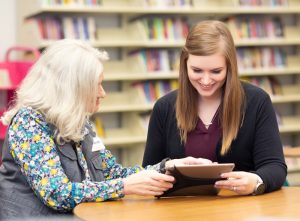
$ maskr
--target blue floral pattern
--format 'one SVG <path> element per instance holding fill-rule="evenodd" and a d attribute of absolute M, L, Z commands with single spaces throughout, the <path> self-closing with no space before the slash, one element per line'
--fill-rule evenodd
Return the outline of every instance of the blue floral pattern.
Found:
<path fill-rule="evenodd" d="M 13 120 L 8 130 L 9 136 L 8 140 L 10 152 L 26 178 L 29 184 L 37 196 L 48 206 L 59 211 L 69 211 L 81 202 L 96 201 L 104 201 L 110 199 L 120 198 L 124 196 L 123 191 L 124 186 L 122 178 L 126 177 L 143 169 L 142 167 L 138 166 L 126 168 L 116 163 L 115 157 L 106 149 L 100 151 L 100 156 L 102 159 L 102 165 L 105 181 L 99 182 L 91 182 L 89 176 L 81 182 L 71 182 L 64 172 L 56 148 L 53 135 L 43 115 L 39 112 L 29 107 L 21 108 Z M 79 145 L 77 149 L 77 154 L 81 165 L 84 170 L 85 174 L 88 174 L 88 169 L 86 161 Z M 148 167 L 145 169 L 154 169 L 158 170 L 158 165 Z"/>

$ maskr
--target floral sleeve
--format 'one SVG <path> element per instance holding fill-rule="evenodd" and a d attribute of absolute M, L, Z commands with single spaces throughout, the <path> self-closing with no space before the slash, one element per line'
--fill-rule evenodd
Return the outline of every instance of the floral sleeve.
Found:
<path fill-rule="evenodd" d="M 115 158 L 111 153 L 110 151 L 105 149 L 100 152 L 101 157 L 103 161 L 102 162 L 102 168 L 104 168 L 104 175 L 107 180 L 119 178 L 123 178 L 135 173 L 139 172 L 141 170 L 145 169 L 150 170 L 154 170 L 159 171 L 159 163 L 155 165 L 152 166 L 150 165 L 144 168 L 140 166 L 128 167 L 122 167 L 120 164 L 116 163 L 116 159 Z"/>
<path fill-rule="evenodd" d="M 44 204 L 54 209 L 61 211 L 67 211 L 73 209 L 79 202 L 94 201 L 102 201 L 110 199 L 123 197 L 123 182 L 120 178 L 101 182 L 92 182 L 87 180 L 77 183 L 69 181 L 61 165 L 57 151 L 54 142 L 47 125 L 40 114 L 30 108 L 24 108 L 15 116 L 9 128 L 9 144 L 10 152 L 26 178 L 29 184 L 37 196 L 42 200 Z M 105 162 L 113 163 L 109 159 Z"/>

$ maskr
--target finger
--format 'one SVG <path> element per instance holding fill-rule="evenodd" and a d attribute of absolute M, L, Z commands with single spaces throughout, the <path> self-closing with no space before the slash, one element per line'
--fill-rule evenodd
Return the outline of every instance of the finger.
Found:
<path fill-rule="evenodd" d="M 216 184 L 215 183 L 215 188 L 220 189 L 225 189 L 235 191 L 237 190 L 237 186 L 224 185 Z"/>
<path fill-rule="evenodd" d="M 184 163 L 187 164 L 195 165 L 196 163 L 196 165 L 199 164 L 211 164 L 212 162 L 211 160 L 203 158 L 197 158 L 189 157 L 185 159 Z"/>
<path fill-rule="evenodd" d="M 165 174 L 157 173 L 159 172 L 153 172 L 155 173 L 151 174 L 151 178 L 155 180 L 169 182 L 171 183 L 175 181 L 175 178 L 173 176 Z"/>
<path fill-rule="evenodd" d="M 215 181 L 215 185 L 220 186 L 228 187 L 226 186 L 230 187 L 229 188 L 233 186 L 241 186 L 242 184 L 240 180 L 238 179 L 229 179 L 227 180 L 220 180 L 216 182 Z"/>
<path fill-rule="evenodd" d="M 151 180 L 149 183 L 149 186 L 155 186 L 153 187 L 163 188 L 165 190 L 169 189 L 173 187 L 173 184 L 169 182 L 155 180 Z"/>
<path fill-rule="evenodd" d="M 228 180 L 221 180 L 216 182 L 215 185 L 216 188 L 220 188 L 232 190 L 237 191 L 235 190 L 241 191 L 245 191 L 247 187 L 246 183 L 243 180 L 239 179 L 230 179 Z"/>
<path fill-rule="evenodd" d="M 159 186 L 166 189 L 169 189 L 173 187 L 173 183 L 167 182 L 161 182 L 160 181 Z"/>
<path fill-rule="evenodd" d="M 140 186 L 139 190 L 140 194 L 145 195 L 143 194 L 150 195 L 160 195 L 164 193 L 164 192 L 168 190 L 168 189 L 158 187 L 149 185 L 143 185 L 145 186 Z"/>
<path fill-rule="evenodd" d="M 221 173 L 223 174 L 219 175 L 223 178 L 228 178 L 226 179 L 230 178 L 239 179 L 243 177 L 243 173 L 234 171 L 234 172 Z"/>
<path fill-rule="evenodd" d="M 165 192 L 152 192 L 151 195 L 155 196 L 159 196 L 163 194 Z"/>
<path fill-rule="evenodd" d="M 244 186 L 234 185 L 217 185 L 216 183 L 215 188 L 220 189 L 225 189 L 230 190 L 235 192 L 239 192 L 240 194 L 240 192 L 245 190 L 245 187 Z"/>
<path fill-rule="evenodd" d="M 226 189 L 237 193 L 241 195 L 247 195 L 250 193 L 246 190 L 248 189 L 244 186 L 215 186 L 215 188 L 220 189 Z"/>
<path fill-rule="evenodd" d="M 147 190 L 143 190 L 139 192 L 138 195 L 141 195 L 148 196 L 146 195 L 150 196 L 148 195 L 153 196 L 158 196 L 163 194 L 165 192 L 161 191 L 155 191 Z"/>
<path fill-rule="evenodd" d="M 158 186 L 147 186 L 146 188 L 148 191 L 161 192 L 167 191 L 167 190 L 171 188 L 167 188 Z"/>
<path fill-rule="evenodd" d="M 197 159 L 197 163 L 204 164 L 212 164 L 213 162 L 211 160 L 203 158 L 197 158 L 196 161 Z"/>
<path fill-rule="evenodd" d="M 165 189 L 169 189 L 173 187 L 173 184 L 168 182 L 154 181 L 150 183 L 151 186 L 155 186 L 156 187 Z"/>

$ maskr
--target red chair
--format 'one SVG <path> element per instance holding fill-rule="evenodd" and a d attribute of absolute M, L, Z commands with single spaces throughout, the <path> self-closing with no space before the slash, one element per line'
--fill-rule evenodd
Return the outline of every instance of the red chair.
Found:
<path fill-rule="evenodd" d="M 0 75 L 3 74 L 0 77 L 0 117 L 2 117 L 4 112 L 6 111 L 8 107 L 12 104 L 15 91 L 18 87 L 28 72 L 31 67 L 34 63 L 39 57 L 40 53 L 37 49 L 29 47 L 18 46 L 16 47 L 12 47 L 7 50 L 5 57 L 5 61 L 0 63 Z M 28 52 L 32 54 L 33 58 L 29 60 L 15 60 L 11 58 L 13 52 L 20 52 L 24 53 Z M 0 122 L 0 163 L 1 166 L 1 157 L 3 141 L 5 137 L 6 129 L 7 127 Z M 6 74 L 9 76 L 4 76 Z"/>

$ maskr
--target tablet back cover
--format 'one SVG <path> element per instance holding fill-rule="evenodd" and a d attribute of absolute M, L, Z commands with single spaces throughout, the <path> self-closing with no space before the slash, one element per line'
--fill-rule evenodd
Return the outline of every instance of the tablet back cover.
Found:
<path fill-rule="evenodd" d="M 219 180 L 221 180 L 220 174 L 232 171 L 234 167 L 234 163 L 227 163 L 225 164 L 221 164 L 199 165 L 192 165 L 176 166 L 168 169 L 169 173 L 175 177 L 176 181 L 173 187 L 160 196 L 158 197 L 184 196 L 205 195 L 214 195 L 218 194 L 219 190 L 214 187 L 214 183 Z"/>

